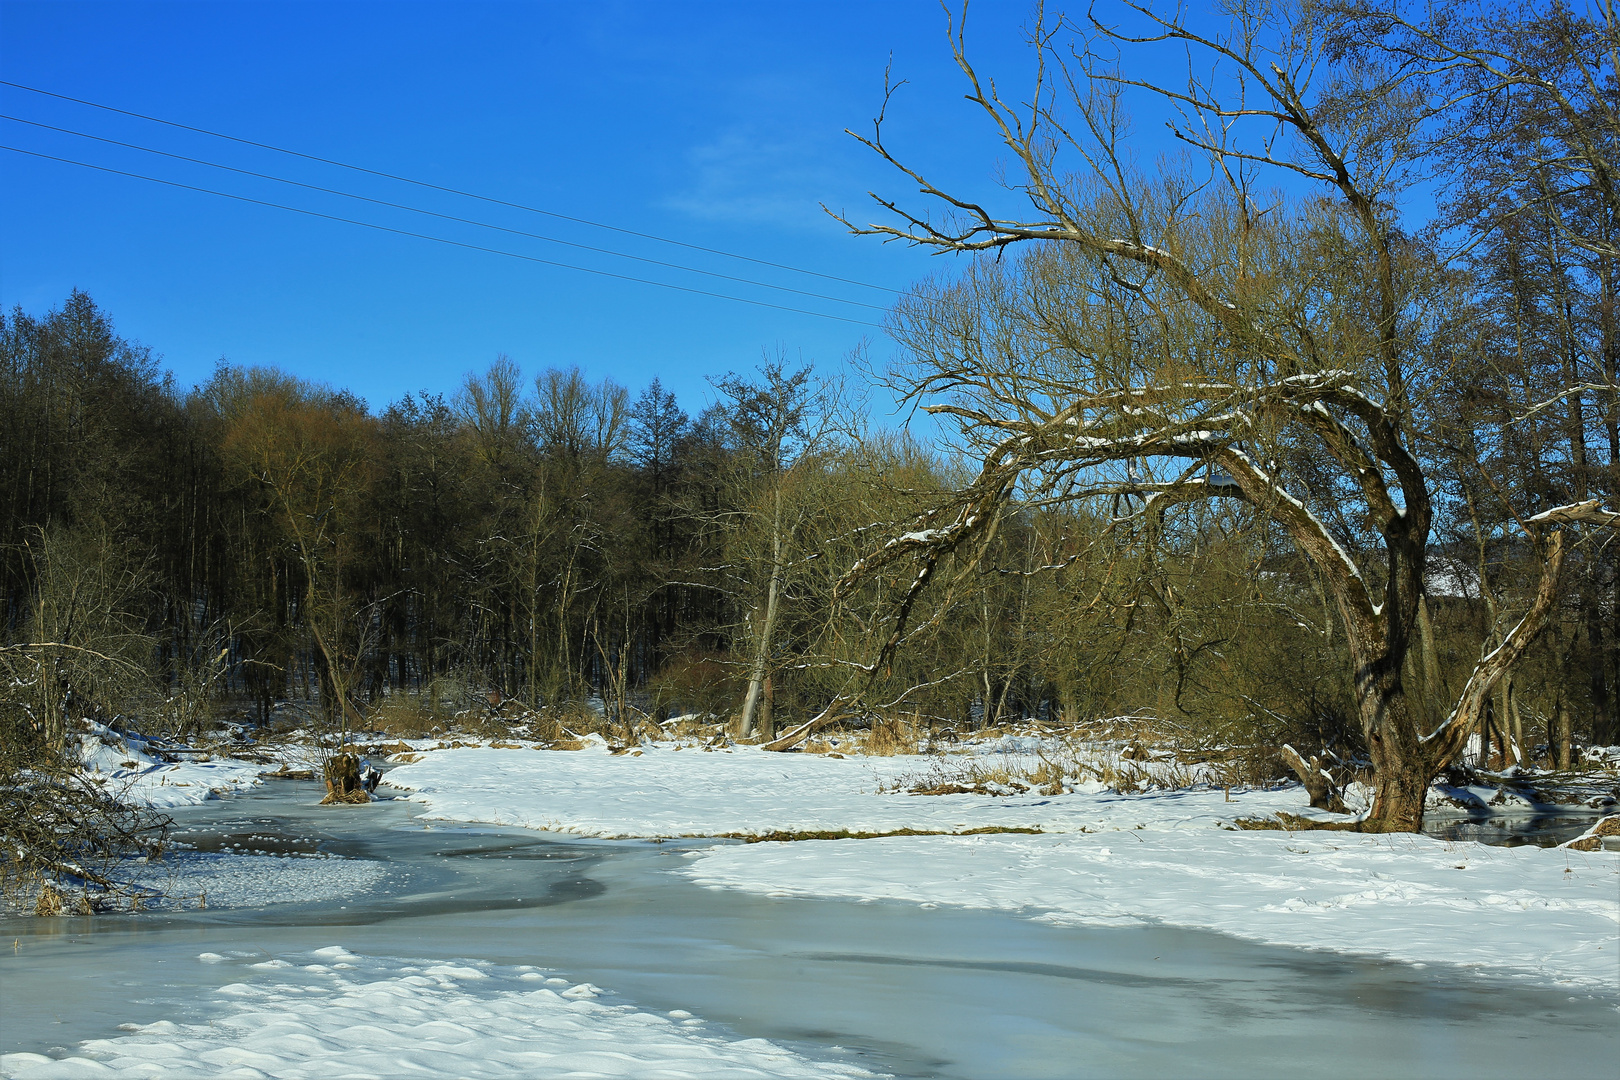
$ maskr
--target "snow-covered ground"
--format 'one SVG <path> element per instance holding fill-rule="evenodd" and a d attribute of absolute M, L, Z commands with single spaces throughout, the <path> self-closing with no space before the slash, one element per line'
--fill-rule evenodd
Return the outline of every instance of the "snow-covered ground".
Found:
<path fill-rule="evenodd" d="M 1121 795 L 1091 781 L 1056 794 L 911 796 L 895 789 L 907 779 L 940 772 L 938 757 L 864 757 L 766 753 L 750 746 L 717 751 L 649 745 L 616 757 L 599 745 L 578 751 L 461 749 L 432 752 L 389 773 L 388 781 L 424 804 L 425 817 L 512 825 L 600 837 L 758 836 L 778 832 L 913 830 L 957 834 L 986 829 L 1039 829 L 1042 835 L 946 835 L 718 846 L 695 853 L 686 872 L 699 883 L 772 895 L 903 901 L 1011 910 L 1054 922 L 1158 924 L 1215 930 L 1251 940 L 1423 963 L 1459 964 L 1489 974 L 1620 993 L 1620 853 L 1496 847 L 1408 835 L 1378 836 L 1341 832 L 1233 831 L 1236 818 L 1310 812 L 1298 787 L 1267 791 L 1196 788 Z"/>
<path fill-rule="evenodd" d="M 465 749 L 431 752 L 386 774 L 388 784 L 405 790 L 425 806 L 424 817 L 520 826 L 602 838 L 761 835 L 782 831 L 877 832 L 899 830 L 958 832 L 984 828 L 1037 828 L 1050 833 L 1140 828 L 1215 828 L 1241 816 L 1263 816 L 1279 810 L 1309 814 L 1298 787 L 1227 794 L 1217 787 L 1161 792 L 1152 797 L 1114 794 L 1098 781 L 1084 782 L 1063 796 L 908 795 L 892 790 L 898 782 L 938 771 L 940 759 L 923 755 L 833 758 L 827 755 L 770 753 L 748 745 L 713 752 L 653 744 L 616 757 L 598 742 L 580 751 Z"/>
<path fill-rule="evenodd" d="M 472 1078 L 524 1076 L 700 1078 L 704 1079 L 869 1077 L 874 1074 L 854 1065 L 813 1061 L 762 1039 L 737 1040 L 709 1034 L 704 1022 L 680 1011 L 662 1015 L 597 1000 L 604 992 L 588 983 L 572 984 L 533 968 L 362 957 L 338 946 L 318 950 L 298 963 L 203 953 L 200 962 L 239 963 L 270 975 L 219 989 L 224 1014 L 206 1023 L 159 1021 L 119 1037 L 85 1041 L 74 1055 L 59 1060 L 29 1052 L 0 1056 L 0 1074 L 20 1080 L 109 1076 L 332 1078 L 427 1076 Z"/>
<path fill-rule="evenodd" d="M 1519 976 L 1541 983 L 1620 992 L 1620 857 L 1611 852 L 1586 853 L 1441 841 L 1424 836 L 1313 832 L 1232 832 L 1196 827 L 1055 836 L 926 836 L 843 842 L 764 843 L 699 852 L 687 872 L 696 882 L 768 895 L 902 901 L 1008 910 L 1058 924 L 1127 925 L 1151 923 L 1212 930 L 1260 942 L 1431 964 L 1459 964 L 1484 974 Z"/>
<path fill-rule="evenodd" d="M 1436 965 L 1603 996 L 1620 995 L 1620 852 L 1495 847 L 1423 836 L 1237 829 L 1238 820 L 1287 813 L 1320 820 L 1297 786 L 1266 790 L 1212 786 L 1215 772 L 1162 761 L 1124 762 L 1115 747 L 1097 751 L 1090 775 L 1109 774 L 1132 795 L 1075 775 L 1018 792 L 1011 780 L 1061 752 L 1090 754 L 1020 736 L 979 743 L 956 755 L 771 754 L 749 746 L 649 743 L 617 755 L 595 738 L 579 751 L 552 751 L 512 742 L 487 747 L 412 740 L 386 781 L 418 803 L 424 818 L 499 824 L 603 838 L 760 837 L 781 833 L 925 833 L 874 838 L 703 844 L 688 852 L 680 873 L 698 885 L 761 894 L 1000 910 L 1058 925 L 1159 925 L 1209 930 L 1263 943 Z M 82 1044 L 62 1061 L 27 1053 L 0 1057 L 0 1074 L 22 1078 L 109 1075 L 219 1076 L 868 1076 L 853 1064 L 814 1061 L 764 1040 L 721 1037 L 686 1013 L 658 1014 L 607 1001 L 589 984 L 572 985 L 537 969 L 361 957 L 335 946 L 295 960 L 204 953 L 201 962 L 242 965 L 245 979 L 217 990 L 219 1016 L 205 1023 L 160 1022 Z M 210 907 L 292 900 L 335 902 L 380 883 L 387 868 L 364 860 L 182 852 L 148 870 L 182 907 L 206 897 Z M 82 740 L 85 769 L 125 800 L 158 807 L 187 805 L 255 783 L 267 766 L 228 760 L 166 764 L 110 732 L 94 730 Z M 910 795 L 917 788 L 957 790 L 968 786 L 1001 794 Z M 1445 805 L 1468 800 L 1436 790 Z"/>
<path fill-rule="evenodd" d="M 258 783 L 264 766 L 232 759 L 165 762 L 146 752 L 146 743 L 137 736 L 124 736 L 102 726 L 85 721 L 91 730 L 79 737 L 81 763 L 87 777 L 125 804 L 162 809 L 198 804 L 211 798 Z"/>

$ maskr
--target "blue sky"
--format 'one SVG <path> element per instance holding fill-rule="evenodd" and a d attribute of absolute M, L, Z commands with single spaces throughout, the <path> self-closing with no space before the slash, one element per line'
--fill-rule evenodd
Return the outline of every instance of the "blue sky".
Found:
<path fill-rule="evenodd" d="M 945 43 L 945 19 L 934 0 L 789 3 L 35 3 L 0 1 L 0 70 L 14 82 L 526 205 L 895 289 L 947 266 L 923 253 L 847 235 L 817 204 L 868 214 L 865 191 L 905 194 L 908 186 L 841 131 L 867 127 L 879 103 L 885 63 L 911 82 L 892 109 L 890 137 L 949 185 L 991 197 L 997 149 L 965 101 Z M 620 281 L 309 217 L 0 151 L 0 304 L 40 314 L 79 287 L 110 311 L 122 333 L 154 348 L 184 386 L 205 378 L 217 360 L 272 366 L 355 390 L 378 408 L 412 390 L 452 391 L 466 373 L 507 352 L 529 372 L 574 364 L 638 390 L 657 374 L 695 413 L 709 396 L 704 376 L 746 369 L 778 350 L 834 370 L 864 337 L 881 360 L 891 348 L 879 329 Z M 0 113 L 548 236 L 879 305 L 872 309 L 785 294 L 378 207 L 0 120 L 5 145 L 543 258 L 876 322 L 893 294 L 744 263 L 366 176 L 0 86 Z M 1026 85 L 1030 66 L 1019 33 L 1028 5 L 980 1 L 971 16 L 976 57 L 1010 85 Z"/>

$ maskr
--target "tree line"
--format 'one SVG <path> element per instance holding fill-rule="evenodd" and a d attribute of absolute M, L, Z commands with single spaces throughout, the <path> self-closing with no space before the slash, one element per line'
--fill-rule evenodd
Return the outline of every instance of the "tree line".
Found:
<path fill-rule="evenodd" d="M 1457 9 L 1416 22 L 1362 5 L 1239 8 L 1225 37 L 1128 5 L 1135 29 L 1057 18 L 1031 30 L 1043 62 L 1029 102 L 1010 105 L 974 71 L 959 23 L 952 41 L 970 96 L 1012 157 L 1030 213 L 996 213 L 934 187 L 875 132 L 861 139 L 954 216 L 879 201 L 900 222 L 850 227 L 967 256 L 962 273 L 920 285 L 892 314 L 895 363 L 854 367 L 844 384 L 779 360 L 713 379 L 716 401 L 693 418 L 657 381 L 637 392 L 563 368 L 527 375 L 503 356 L 451 394 L 414 393 L 376 411 L 345 390 L 224 363 L 204 385 L 182 390 L 83 293 L 55 310 L 0 319 L 0 499 L 8 730 L 58 742 L 69 717 L 135 715 L 187 732 L 228 711 L 267 723 L 287 701 L 349 730 L 398 700 L 593 709 L 627 734 L 674 713 L 701 713 L 786 748 L 824 725 L 898 715 L 961 727 L 1026 716 L 1070 724 L 1118 714 L 1149 715 L 1195 743 L 1303 747 L 1377 772 L 1383 825 L 1414 828 L 1428 779 L 1463 758 L 1513 764 L 1543 749 L 1567 766 L 1571 741 L 1615 742 L 1620 663 L 1613 526 L 1620 467 L 1615 71 L 1616 24 L 1552 5 L 1524 14 Z M 1141 93 L 1169 101 L 1186 159 L 1144 170 L 1132 158 L 1122 102 Z M 854 382 L 884 381 L 943 425 L 929 441 L 873 428 Z M 1169 41 L 1213 59 L 1186 84 L 1141 81 L 1118 53 Z M 1433 218 L 1414 224 L 1399 208 L 1404 179 L 1441 176 Z"/>
<path fill-rule="evenodd" d="M 929 511 L 936 522 L 870 564 L 916 568 L 893 622 L 900 631 L 940 566 L 991 542 L 1010 508 L 1126 501 L 1150 531 L 1170 517 L 1232 503 L 1276 529 L 1315 583 L 1343 636 L 1351 713 L 1376 783 L 1366 829 L 1417 829 L 1430 781 L 1492 736 L 1516 761 L 1523 725 L 1513 679 L 1543 635 L 1573 601 L 1585 621 L 1584 671 L 1559 673 L 1548 709 L 1561 718 L 1579 677 L 1595 737 L 1613 739 L 1615 483 L 1620 454 L 1616 431 L 1616 225 L 1620 223 L 1620 21 L 1609 4 L 1581 12 L 1557 0 L 1507 9 L 1481 4 L 1422 10 L 1357 0 L 1235 5 L 1209 26 L 1176 9 L 1124 1 L 1071 17 L 1037 10 L 1027 36 L 1038 58 L 1031 87 L 1015 99 L 970 61 L 963 8 L 951 17 L 951 45 L 968 99 L 1008 156 L 1009 202 L 990 206 L 937 186 L 916 159 L 885 142 L 886 105 L 862 141 L 921 195 L 906 203 L 873 194 L 885 219 L 866 224 L 840 215 L 851 232 L 977 258 L 963 275 L 929 282 L 897 307 L 892 327 L 905 352 L 891 376 L 904 397 L 951 419 L 978 459 L 977 475 Z M 1431 608 L 1435 566 L 1474 547 L 1467 589 L 1488 622 L 1462 673 L 1446 670 Z M 1144 166 L 1130 112 L 1155 110 L 1182 151 Z M 1417 222 L 1402 204 L 1416 195 L 1434 199 L 1435 214 Z M 1301 764 L 1308 788 L 1323 771 Z"/>

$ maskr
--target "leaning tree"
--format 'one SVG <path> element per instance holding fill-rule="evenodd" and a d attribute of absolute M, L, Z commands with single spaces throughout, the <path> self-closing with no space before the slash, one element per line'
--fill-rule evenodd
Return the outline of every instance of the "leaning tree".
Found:
<path fill-rule="evenodd" d="M 1013 208 L 997 208 L 944 190 L 885 144 L 882 115 L 861 141 L 918 186 L 921 205 L 873 196 L 895 220 L 865 226 L 841 219 L 854 232 L 977 257 L 960 277 L 923 286 L 899 303 L 891 324 L 905 354 L 893 373 L 903 393 L 956 428 L 980 464 L 976 477 L 856 564 L 844 580 L 845 593 L 879 580 L 896 584 L 892 627 L 868 672 L 884 672 L 928 586 L 977 562 L 1009 508 L 1097 499 L 1151 520 L 1200 500 L 1236 499 L 1283 530 L 1331 594 L 1346 633 L 1359 719 L 1377 778 L 1368 830 L 1417 830 L 1429 781 L 1463 751 L 1497 680 L 1522 655 L 1554 609 L 1570 523 L 1616 520 L 1595 505 L 1512 507 L 1509 519 L 1540 562 L 1540 580 L 1518 622 L 1501 628 L 1443 721 L 1426 725 L 1402 678 L 1414 640 L 1437 501 L 1422 447 L 1447 434 L 1432 388 L 1471 361 L 1466 282 L 1442 252 L 1402 228 L 1397 201 L 1436 126 L 1433 74 L 1381 63 L 1371 50 L 1334 52 L 1334 34 L 1358 14 L 1241 4 L 1219 34 L 1127 1 L 1117 8 L 1130 25 L 1038 17 L 1030 37 L 1040 60 L 1028 100 L 1011 102 L 969 63 L 960 19 L 949 37 L 971 101 L 1006 149 Z M 1135 166 L 1126 106 L 1160 102 L 1181 154 L 1150 170 Z M 860 687 L 775 745 L 783 746 L 848 709 Z"/>

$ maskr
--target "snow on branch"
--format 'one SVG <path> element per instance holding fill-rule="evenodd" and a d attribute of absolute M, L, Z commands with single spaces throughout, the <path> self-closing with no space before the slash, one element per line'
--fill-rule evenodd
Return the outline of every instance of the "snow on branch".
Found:
<path fill-rule="evenodd" d="M 1588 524 L 1611 528 L 1620 528 L 1620 514 L 1603 508 L 1600 500 L 1592 499 L 1583 502 L 1558 506 L 1529 517 L 1524 524 L 1536 528 L 1555 525 Z"/>

